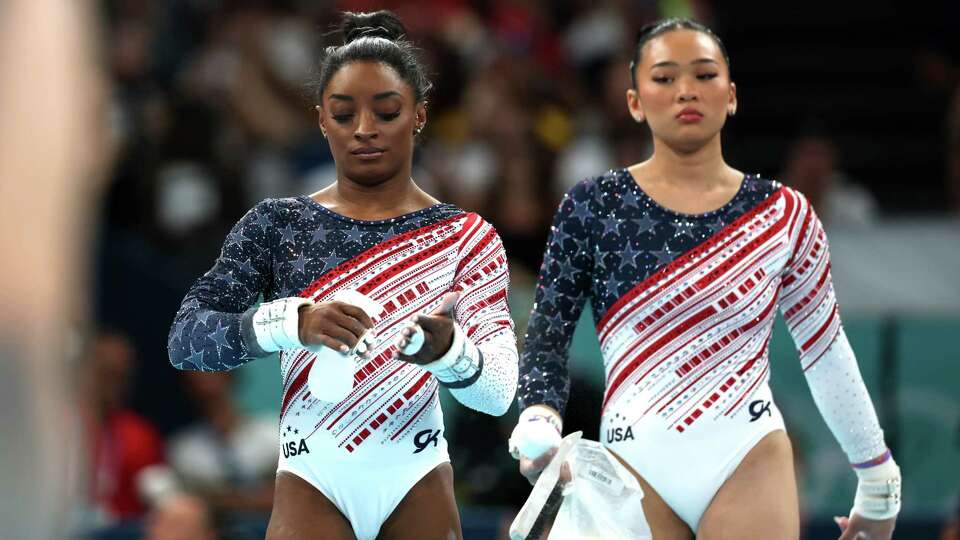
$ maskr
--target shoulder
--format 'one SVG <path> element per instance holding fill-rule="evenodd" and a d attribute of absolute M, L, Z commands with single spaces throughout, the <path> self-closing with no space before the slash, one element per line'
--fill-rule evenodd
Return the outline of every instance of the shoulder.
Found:
<path fill-rule="evenodd" d="M 476 212 L 464 212 L 460 221 L 461 233 L 462 239 L 466 246 L 478 243 L 496 245 L 502 247 L 502 240 L 495 226 L 489 222 Z"/>
<path fill-rule="evenodd" d="M 564 194 L 563 201 L 571 200 L 576 203 L 596 201 L 601 193 L 606 193 L 616 189 L 617 184 L 622 183 L 621 177 L 623 170 L 609 170 L 602 174 L 588 177 L 580 181 L 576 184 Z"/>
<path fill-rule="evenodd" d="M 800 191 L 795 188 L 785 185 L 775 180 L 766 180 L 764 181 L 776 186 L 775 193 L 786 200 L 790 203 L 804 209 L 810 207 L 810 203 L 807 197 Z"/>
<path fill-rule="evenodd" d="M 310 202 L 307 197 L 286 197 L 282 198 L 267 198 L 260 201 L 247 211 L 246 216 L 266 216 L 273 220 L 285 220 L 294 219 L 303 214 L 304 210 L 309 208 Z"/>
<path fill-rule="evenodd" d="M 463 211 L 461 215 L 461 221 L 464 227 L 475 227 L 486 232 L 492 230 L 496 232 L 496 227 L 479 214 L 471 211 Z"/>
<path fill-rule="evenodd" d="M 773 197 L 778 197 L 783 195 L 784 184 L 774 179 L 766 178 L 758 174 L 748 173 L 744 175 L 743 184 L 739 191 L 738 196 L 755 202 L 761 202 Z"/>

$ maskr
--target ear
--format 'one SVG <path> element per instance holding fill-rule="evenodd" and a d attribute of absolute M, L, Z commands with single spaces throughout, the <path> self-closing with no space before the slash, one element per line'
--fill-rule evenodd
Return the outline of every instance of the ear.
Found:
<path fill-rule="evenodd" d="M 415 129 L 420 131 L 424 127 L 427 121 L 427 101 L 423 101 L 415 105 Z"/>
<path fill-rule="evenodd" d="M 645 117 L 642 105 L 640 101 L 638 92 L 635 89 L 631 88 L 627 90 L 626 95 L 627 104 L 629 112 L 636 122 L 641 123 L 645 121 Z"/>
<path fill-rule="evenodd" d="M 319 105 L 314 106 L 318 116 L 318 124 L 324 138 L 327 136 L 326 129 L 324 124 L 323 111 L 322 107 Z"/>
<path fill-rule="evenodd" d="M 727 112 L 729 116 L 733 116 L 737 113 L 738 104 L 736 92 L 736 87 L 735 83 L 731 82 L 729 89 Z"/>

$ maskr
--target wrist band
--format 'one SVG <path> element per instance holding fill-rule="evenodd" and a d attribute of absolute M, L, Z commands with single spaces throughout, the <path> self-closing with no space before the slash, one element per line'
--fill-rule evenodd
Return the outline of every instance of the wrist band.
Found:
<path fill-rule="evenodd" d="M 897 516 L 901 507 L 901 478 L 900 469 L 889 455 L 889 451 L 885 455 L 889 457 L 876 466 L 854 469 L 859 480 L 852 512 L 872 520 L 884 520 Z"/>
<path fill-rule="evenodd" d="M 299 316 L 298 311 L 301 306 L 314 304 L 311 300 L 298 297 L 288 297 L 261 304 L 253 315 L 252 322 L 257 343 L 265 352 L 275 352 L 283 349 L 300 348 L 304 347 L 299 338 Z"/>
<path fill-rule="evenodd" d="M 422 368 L 432 373 L 442 385 L 452 389 L 463 388 L 470 385 L 479 378 L 483 365 L 483 355 L 471 341 L 467 338 L 458 324 L 454 322 L 452 343 L 450 349 L 442 356 L 433 362 L 422 366 Z"/>

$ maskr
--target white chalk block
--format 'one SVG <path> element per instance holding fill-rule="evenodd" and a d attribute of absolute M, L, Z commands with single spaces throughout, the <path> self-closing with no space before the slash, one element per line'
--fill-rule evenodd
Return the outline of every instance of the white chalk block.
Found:
<path fill-rule="evenodd" d="M 352 391 L 358 356 L 375 347 L 375 332 L 370 328 L 351 351 L 345 353 L 322 346 L 309 348 L 317 355 L 309 374 L 307 383 L 312 395 L 322 401 L 334 403 L 341 401 Z M 359 307 L 372 319 L 376 319 L 383 311 L 383 306 L 378 302 L 356 291 L 346 290 L 335 293 L 333 300 L 342 302 Z"/>
<path fill-rule="evenodd" d="M 562 439 L 560 434 L 555 427 L 545 420 L 535 420 L 518 424 L 511 437 L 511 444 L 515 445 L 520 454 L 529 459 L 534 460 L 540 457 L 551 449 L 558 447 Z"/>
<path fill-rule="evenodd" d="M 409 339 L 409 343 L 401 349 L 401 353 L 405 355 L 415 355 L 422 347 L 425 341 L 425 335 L 423 329 L 418 325 L 412 325 L 413 333 Z"/>

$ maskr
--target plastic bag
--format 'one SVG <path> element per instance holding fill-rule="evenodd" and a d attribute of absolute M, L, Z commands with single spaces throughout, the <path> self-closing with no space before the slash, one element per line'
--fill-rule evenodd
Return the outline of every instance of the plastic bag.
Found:
<path fill-rule="evenodd" d="M 581 439 L 579 431 L 565 437 L 555 457 L 542 473 L 525 505 L 511 527 L 510 534 L 512 540 L 538 539 L 556 513 L 548 538 L 550 540 L 584 539 L 631 540 L 648 540 L 652 538 L 642 507 L 643 492 L 636 478 L 600 443 Z M 560 466 L 566 460 L 572 472 L 572 479 L 564 485 L 560 480 Z"/>

